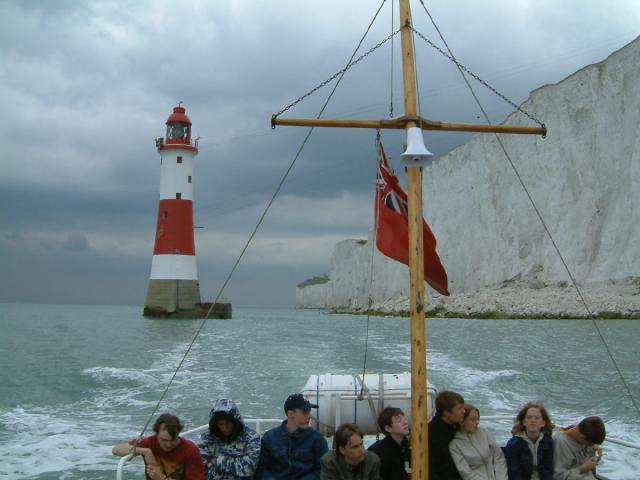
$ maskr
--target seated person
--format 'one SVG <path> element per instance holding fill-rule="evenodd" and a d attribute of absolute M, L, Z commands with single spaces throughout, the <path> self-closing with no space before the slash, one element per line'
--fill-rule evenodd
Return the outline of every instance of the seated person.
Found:
<path fill-rule="evenodd" d="M 450 453 L 458 471 L 464 480 L 507 480 L 507 471 L 506 462 L 501 449 L 488 431 L 479 426 L 480 418 L 479 410 L 473 405 L 465 404 L 465 412 L 464 419 L 454 438 L 449 445 Z"/>
<path fill-rule="evenodd" d="M 184 480 L 205 480 L 204 468 L 200 453 L 196 444 L 179 436 L 183 426 L 178 417 L 169 413 L 164 413 L 158 417 L 153 427 L 155 435 L 138 440 L 134 440 L 114 446 L 111 453 L 116 456 L 124 456 L 130 454 L 143 456 L 145 464 L 146 480 L 161 480 L 165 479 Z"/>
<path fill-rule="evenodd" d="M 513 437 L 508 441 L 504 450 L 507 463 L 509 480 L 552 480 L 553 474 L 553 448 L 552 431 L 554 426 L 546 409 L 541 403 L 528 402 L 519 412 L 514 421 L 512 432 Z"/>
<path fill-rule="evenodd" d="M 320 480 L 382 480 L 380 476 L 380 460 L 374 452 L 364 449 L 363 436 L 357 425 L 347 423 L 339 426 L 334 435 L 334 449 L 324 454 L 321 460 L 321 467 Z"/>
<path fill-rule="evenodd" d="M 401 409 L 387 406 L 380 413 L 377 420 L 380 431 L 384 434 L 384 438 L 377 441 L 369 447 L 369 450 L 375 453 L 380 459 L 380 475 L 383 480 L 409 480 L 410 463 L 411 453 L 408 439 L 409 431 L 409 423 Z"/>
<path fill-rule="evenodd" d="M 214 404 L 209 416 L 209 430 L 203 433 L 198 444 L 205 468 L 206 480 L 252 479 L 258 464 L 260 453 L 260 436 L 253 430 L 245 425 L 235 403 L 229 399 L 218 399 Z"/>
<path fill-rule="evenodd" d="M 309 480 L 320 479 L 320 459 L 329 450 L 326 441 L 319 432 L 310 427 L 310 409 L 319 407 L 306 400 L 301 393 L 289 395 L 283 407 L 287 417 L 280 426 L 268 430 L 262 438 L 259 464 L 255 479 L 259 480 L 284 479 L 300 479 Z"/>
<path fill-rule="evenodd" d="M 554 434 L 554 480 L 596 479 L 596 467 L 601 455 L 601 450 L 599 446 L 605 439 L 606 431 L 604 423 L 600 417 L 591 416 L 584 419 L 577 425 L 562 428 Z"/>
<path fill-rule="evenodd" d="M 429 446 L 429 480 L 462 480 L 452 459 L 449 449 L 449 445 L 464 418 L 464 398 L 459 394 L 453 391 L 443 390 L 438 393 L 435 403 L 436 413 L 428 424 Z"/>

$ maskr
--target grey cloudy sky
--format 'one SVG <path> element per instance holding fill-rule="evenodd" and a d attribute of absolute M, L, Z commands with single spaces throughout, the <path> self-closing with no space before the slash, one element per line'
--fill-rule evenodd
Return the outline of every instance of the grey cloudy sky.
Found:
<path fill-rule="evenodd" d="M 380 4 L 378 0 L 344 0 L 108 1 L 5 1 L 0 2 L 0 149 L 0 271 L 0 302 L 143 304 L 151 263 L 159 183 L 159 157 L 153 145 L 174 105 L 182 100 L 201 140 L 194 175 L 196 237 L 202 296 L 213 298 L 304 137 L 306 129 L 269 127 L 271 115 L 343 67 Z M 332 246 L 342 238 L 364 238 L 372 224 L 372 199 L 375 170 L 374 132 L 316 130 L 224 295 L 238 306 L 292 306 L 297 282 L 328 271 Z M 588 1 L 590 0 L 424 1 L 458 59 L 519 104 L 533 88 L 558 81 L 579 68 L 601 60 L 636 37 L 640 26 L 640 2 L 632 0 Z M 324 115 L 328 118 L 387 118 L 392 91 L 396 115 L 403 113 L 398 36 L 394 37 L 396 72 L 391 83 L 391 46 L 389 42 L 349 71 Z M 421 40 L 416 39 L 422 115 L 439 120 L 475 122 L 479 114 L 454 67 Z M 387 1 L 360 52 L 367 50 L 391 33 L 391 1 Z M 426 134 L 427 147 L 440 155 L 468 138 L 462 134 Z M 314 117 L 330 91 L 329 86 L 290 111 L 290 116 Z M 413 1 L 414 25 L 428 38 L 441 44 L 420 3 Z M 481 94 L 493 122 L 500 122 L 513 109 L 485 93 Z M 401 132 L 385 133 L 383 139 L 392 158 L 397 159 L 402 143 Z"/>

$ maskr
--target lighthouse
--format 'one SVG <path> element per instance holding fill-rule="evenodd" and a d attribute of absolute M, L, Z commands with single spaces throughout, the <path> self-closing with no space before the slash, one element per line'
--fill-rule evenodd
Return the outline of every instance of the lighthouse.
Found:
<path fill-rule="evenodd" d="M 166 137 L 156 139 L 156 145 L 160 158 L 160 198 L 158 207 L 154 249 L 149 284 L 145 304 L 144 314 L 151 316 L 171 316 L 192 311 L 200 306 L 200 297 L 194 237 L 193 212 L 193 163 L 198 151 L 197 139 L 193 143 L 191 137 L 192 124 L 181 101 L 166 121 Z"/>

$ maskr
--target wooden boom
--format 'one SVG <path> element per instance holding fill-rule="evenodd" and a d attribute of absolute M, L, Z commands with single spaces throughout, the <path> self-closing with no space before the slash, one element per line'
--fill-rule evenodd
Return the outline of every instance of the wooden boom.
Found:
<path fill-rule="evenodd" d="M 282 118 L 272 117 L 272 127 L 279 126 L 329 127 L 336 128 L 360 128 L 383 129 L 405 129 L 410 121 L 423 130 L 493 133 L 514 134 L 529 134 L 545 136 L 547 132 L 546 127 L 533 127 L 508 125 L 475 124 L 443 122 L 430 120 L 415 116 L 404 116 L 391 119 L 316 119 Z"/>

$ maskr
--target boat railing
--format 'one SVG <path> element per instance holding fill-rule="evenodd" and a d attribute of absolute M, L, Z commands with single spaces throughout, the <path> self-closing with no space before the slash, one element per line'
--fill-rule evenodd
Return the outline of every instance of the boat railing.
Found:
<path fill-rule="evenodd" d="M 615 438 L 608 435 L 607 434 L 605 442 L 640 450 L 640 444 L 636 444 Z M 480 417 L 483 422 L 490 421 L 513 421 L 514 416 L 484 416 Z"/>
<path fill-rule="evenodd" d="M 282 419 L 273 419 L 267 418 L 265 419 L 243 419 L 245 424 L 247 424 L 253 428 L 260 436 L 264 430 L 265 425 L 269 426 L 282 423 Z M 123 480 L 123 473 L 125 464 L 134 457 L 133 455 L 129 454 L 122 457 L 119 462 L 117 467 L 116 478 L 118 480 Z M 204 431 L 208 429 L 209 425 L 206 424 L 180 433 L 182 434 L 179 435 L 187 437 Z"/>
<path fill-rule="evenodd" d="M 244 422 L 252 427 L 257 433 L 262 434 L 265 425 L 276 425 L 281 423 L 283 419 L 276 419 L 268 418 L 266 419 L 244 419 Z M 640 444 L 636 444 L 608 436 L 607 435 L 606 442 L 634 449 L 640 450 Z M 130 454 L 121 458 L 117 466 L 116 479 L 119 480 L 123 480 L 123 470 L 125 465 L 133 456 Z M 493 416 L 481 416 L 483 422 L 508 421 L 513 421 L 513 416 L 506 416 L 497 415 Z M 181 436 L 190 436 L 204 431 L 208 428 L 208 424 L 200 426 L 181 433 Z"/>

